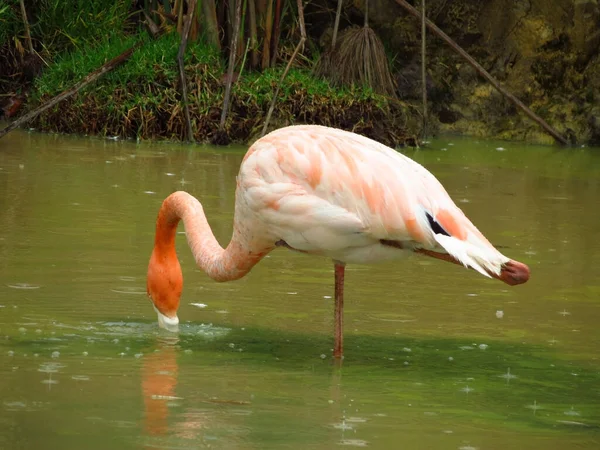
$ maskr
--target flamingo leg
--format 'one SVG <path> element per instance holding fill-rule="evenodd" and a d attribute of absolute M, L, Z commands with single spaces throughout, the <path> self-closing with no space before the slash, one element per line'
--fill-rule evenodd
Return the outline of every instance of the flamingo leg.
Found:
<path fill-rule="evenodd" d="M 334 337 L 334 350 L 333 354 L 334 358 L 341 358 L 343 354 L 343 293 L 345 269 L 345 263 L 337 261 L 334 262 L 335 280 L 335 307 L 334 318 L 335 322 Z"/>

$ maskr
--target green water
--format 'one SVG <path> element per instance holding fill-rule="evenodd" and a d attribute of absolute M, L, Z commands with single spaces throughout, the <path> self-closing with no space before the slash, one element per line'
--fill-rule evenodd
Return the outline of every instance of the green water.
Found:
<path fill-rule="evenodd" d="M 182 235 L 178 243 L 185 281 L 178 336 L 156 328 L 156 316 L 145 294 L 145 272 L 153 241 L 154 222 L 161 200 L 174 190 L 185 189 L 200 199 L 220 243 L 225 244 L 231 234 L 235 177 L 245 149 L 119 142 L 13 132 L 0 141 L 0 449 L 326 449 L 350 446 L 378 449 L 598 449 L 600 440 L 600 150 L 552 148 L 445 138 L 408 154 L 431 170 L 489 239 L 511 257 L 529 264 L 533 275 L 528 284 L 512 288 L 450 264 L 419 257 L 384 265 L 347 267 L 345 359 L 341 367 L 331 360 L 333 320 L 333 267 L 329 261 L 277 249 L 241 281 L 218 284 L 196 269 Z"/>

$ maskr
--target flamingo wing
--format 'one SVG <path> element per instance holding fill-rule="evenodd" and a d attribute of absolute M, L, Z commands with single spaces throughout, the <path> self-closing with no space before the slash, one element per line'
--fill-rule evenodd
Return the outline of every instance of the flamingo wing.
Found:
<path fill-rule="evenodd" d="M 381 241 L 393 241 L 408 249 L 420 248 L 437 249 L 448 252 L 465 265 L 489 277 L 488 271 L 499 274 L 502 264 L 509 260 L 493 247 L 454 203 L 438 180 L 422 166 L 411 159 L 383 145 L 365 137 L 340 130 L 317 126 L 294 126 L 277 130 L 260 139 L 250 148 L 242 166 L 238 181 L 243 201 L 277 238 L 282 239 L 291 247 L 308 252 L 324 254 L 337 258 L 353 254 L 357 260 L 377 259 L 390 250 L 382 248 Z"/>

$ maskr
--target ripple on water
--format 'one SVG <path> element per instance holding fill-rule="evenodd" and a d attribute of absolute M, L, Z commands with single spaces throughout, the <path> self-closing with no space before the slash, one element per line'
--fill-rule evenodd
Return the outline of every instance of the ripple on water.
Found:
<path fill-rule="evenodd" d="M 211 324 L 201 324 L 188 323 L 184 324 L 179 324 L 179 334 L 185 336 L 199 336 L 208 339 L 219 338 L 227 335 L 231 330 L 231 329 L 223 327 L 218 327 Z"/>
<path fill-rule="evenodd" d="M 122 286 L 124 287 L 119 287 L 111 289 L 111 291 L 116 293 L 128 295 L 143 295 L 147 294 L 146 288 L 144 287 L 128 286 Z"/>
<path fill-rule="evenodd" d="M 121 281 L 132 282 L 136 280 L 136 277 L 132 276 L 120 276 L 117 278 Z"/>
<path fill-rule="evenodd" d="M 31 290 L 38 289 L 42 286 L 26 283 L 16 283 L 14 284 L 8 284 L 6 285 L 10 288 L 16 289 Z"/>
<path fill-rule="evenodd" d="M 343 439 L 339 441 L 339 445 L 351 446 L 360 447 L 366 447 L 368 446 L 368 442 L 363 440 L 357 439 Z"/>
<path fill-rule="evenodd" d="M 48 362 L 40 365 L 40 369 L 39 367 L 38 370 L 39 372 L 50 373 L 56 373 L 62 368 L 67 367 L 63 364 L 52 362 Z"/>
<path fill-rule="evenodd" d="M 34 401 L 30 402 L 16 401 L 4 401 L 3 404 L 5 411 L 39 411 L 44 407 L 48 404 L 44 402 Z"/>

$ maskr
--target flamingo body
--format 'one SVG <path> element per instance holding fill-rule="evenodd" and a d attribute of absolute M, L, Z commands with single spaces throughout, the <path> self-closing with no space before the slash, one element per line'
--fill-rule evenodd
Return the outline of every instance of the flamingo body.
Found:
<path fill-rule="evenodd" d="M 182 286 L 181 272 L 174 248 L 175 229 L 180 219 L 184 220 L 189 245 L 198 265 L 218 282 L 241 278 L 263 257 L 279 245 L 310 254 L 328 257 L 336 262 L 336 300 L 342 300 L 343 270 L 344 263 L 366 263 L 395 259 L 414 252 L 463 265 L 512 285 L 525 282 L 529 277 L 529 269 L 523 264 L 508 258 L 495 249 L 455 204 L 439 181 L 421 165 L 388 147 L 360 135 L 328 127 L 305 125 L 287 127 L 272 132 L 254 143 L 244 158 L 237 179 L 233 237 L 228 247 L 224 250 L 214 238 L 198 200 L 184 192 L 175 192 L 164 201 L 158 216 L 155 244 L 148 272 L 148 291 L 160 316 L 174 322 Z"/>

